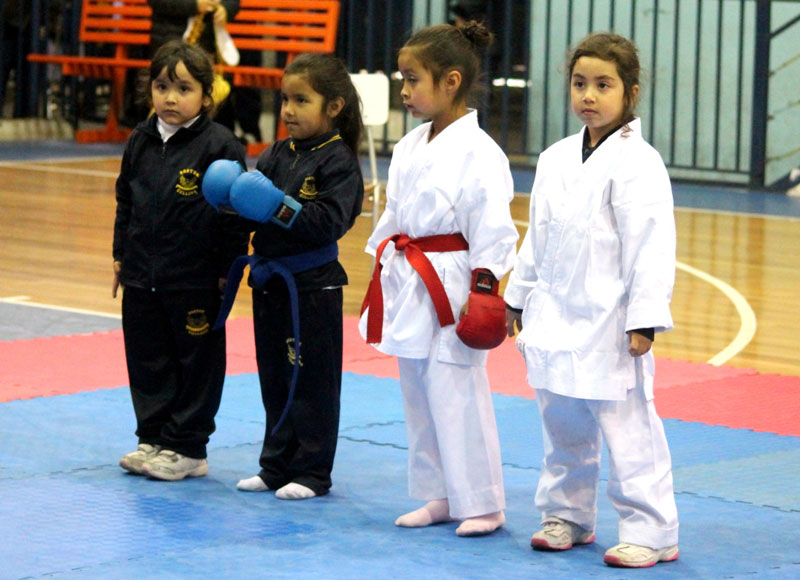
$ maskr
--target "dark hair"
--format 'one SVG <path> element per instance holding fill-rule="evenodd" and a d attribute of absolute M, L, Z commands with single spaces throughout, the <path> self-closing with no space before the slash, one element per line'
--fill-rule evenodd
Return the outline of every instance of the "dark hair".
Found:
<path fill-rule="evenodd" d="M 338 98 L 342 98 L 344 102 L 342 109 L 333 120 L 334 127 L 338 129 L 346 145 L 357 154 L 364 128 L 361 114 L 360 99 L 343 61 L 334 55 L 326 53 L 304 53 L 297 56 L 284 70 L 284 75 L 305 75 L 309 84 L 313 90 L 321 95 L 324 99 L 323 108 L 327 107 L 328 103 Z"/>
<path fill-rule="evenodd" d="M 435 84 L 448 72 L 456 69 L 462 76 L 461 85 L 455 96 L 455 102 L 466 101 L 474 89 L 480 86 L 479 77 L 481 69 L 481 53 L 491 45 L 493 36 L 482 22 L 471 20 L 459 26 L 448 24 L 435 25 L 421 30 L 410 37 L 401 50 L 410 50 L 415 57 L 432 75 Z"/>
<path fill-rule="evenodd" d="M 170 79 L 175 81 L 176 77 L 175 71 L 178 63 L 183 62 L 189 74 L 201 84 L 203 96 L 208 97 L 208 101 L 203 103 L 202 113 L 212 113 L 215 106 L 212 97 L 212 90 L 214 79 L 213 65 L 209 55 L 199 46 L 188 44 L 182 40 L 176 39 L 164 43 L 156 52 L 150 64 L 146 95 L 149 103 L 152 107 L 152 95 L 149 87 L 165 68 Z"/>
<path fill-rule="evenodd" d="M 622 36 L 611 33 L 593 33 L 581 40 L 570 56 L 568 70 L 568 80 L 571 79 L 574 67 L 578 59 L 582 57 L 594 57 L 606 61 L 614 63 L 624 86 L 624 99 L 622 117 L 622 121 L 626 124 L 633 120 L 638 99 L 634 93 L 634 86 L 639 85 L 640 67 L 637 48 L 634 43 Z"/>

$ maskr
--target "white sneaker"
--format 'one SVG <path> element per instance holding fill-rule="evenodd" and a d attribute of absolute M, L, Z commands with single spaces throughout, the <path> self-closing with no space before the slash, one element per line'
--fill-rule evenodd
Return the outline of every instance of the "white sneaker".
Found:
<path fill-rule="evenodd" d="M 119 464 L 122 468 L 134 474 L 140 475 L 143 474 L 142 467 L 145 462 L 155 457 L 157 453 L 162 449 L 157 445 L 152 445 L 145 443 L 140 443 L 134 452 L 129 453 L 125 455 L 120 459 Z"/>
<path fill-rule="evenodd" d="M 199 477 L 208 474 L 208 463 L 206 459 L 198 459 L 187 457 L 174 451 L 166 449 L 162 449 L 156 456 L 142 464 L 142 473 L 148 476 L 156 479 L 172 481 L 184 479 L 186 477 Z"/>
<path fill-rule="evenodd" d="M 648 547 L 625 543 L 621 543 L 605 551 L 604 562 L 609 565 L 616 567 L 630 567 L 637 568 L 653 566 L 659 562 L 664 562 L 676 560 L 679 556 L 678 545 L 656 550 Z"/>
<path fill-rule="evenodd" d="M 553 516 L 545 519 L 542 523 L 543 528 L 532 536 L 531 545 L 535 550 L 556 551 L 570 550 L 575 544 L 587 544 L 593 542 L 595 538 L 594 532 L 585 530 L 581 527 L 569 521 Z"/>

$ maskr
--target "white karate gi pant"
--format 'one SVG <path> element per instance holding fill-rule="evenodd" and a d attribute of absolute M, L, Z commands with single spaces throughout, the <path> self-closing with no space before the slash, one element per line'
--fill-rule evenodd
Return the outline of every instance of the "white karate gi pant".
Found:
<path fill-rule="evenodd" d="M 426 359 L 397 358 L 403 395 L 409 448 L 408 472 L 410 496 L 414 498 L 427 501 L 446 498 L 449 503 L 450 516 L 459 520 L 495 512 L 505 509 L 505 502 L 499 441 L 486 368 L 482 366 L 472 366 L 443 363 L 432 356 Z"/>
<path fill-rule="evenodd" d="M 544 518 L 554 516 L 573 522 L 587 530 L 595 530 L 600 463 L 603 437 L 609 449 L 610 471 L 607 493 L 619 516 L 619 541 L 659 549 L 678 544 L 678 521 L 673 489 L 670 455 L 661 419 L 657 415 L 653 400 L 646 400 L 642 386 L 627 391 L 627 399 L 618 401 L 581 399 L 559 395 L 546 390 L 536 389 L 536 398 L 542 415 L 545 453 L 535 501 Z"/>

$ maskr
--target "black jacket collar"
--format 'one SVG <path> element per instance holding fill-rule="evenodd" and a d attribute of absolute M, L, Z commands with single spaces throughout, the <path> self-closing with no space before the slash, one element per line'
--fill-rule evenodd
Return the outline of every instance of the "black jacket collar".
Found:
<path fill-rule="evenodd" d="M 290 149 L 297 151 L 308 151 L 317 149 L 323 147 L 331 142 L 337 141 L 341 139 L 338 128 L 336 129 L 314 138 L 297 140 L 293 139 L 290 140 Z"/>

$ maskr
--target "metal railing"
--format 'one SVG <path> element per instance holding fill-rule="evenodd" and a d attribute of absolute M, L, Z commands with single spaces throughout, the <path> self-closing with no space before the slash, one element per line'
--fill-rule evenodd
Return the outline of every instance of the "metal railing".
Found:
<path fill-rule="evenodd" d="M 565 62 L 568 49 L 591 31 L 612 30 L 636 41 L 645 75 L 639 109 L 646 138 L 660 151 L 673 176 L 696 181 L 738 183 L 761 188 L 800 164 L 800 151 L 796 149 L 800 127 L 796 97 L 800 88 L 800 48 L 796 43 L 776 47 L 776 40 L 798 30 L 800 3 L 791 1 L 743 0 L 498 0 L 461 4 L 482 5 L 484 17 L 497 36 L 496 48 L 485 61 L 489 87 L 488 99 L 481 109 L 483 125 L 515 162 L 534 165 L 539 153 L 552 143 L 580 129 L 568 104 Z M 412 28 L 446 21 L 454 14 L 442 0 L 344 1 L 340 54 L 353 69 L 394 71 L 396 52 Z M 793 102 L 783 103 L 770 98 L 770 86 L 778 83 L 794 85 Z M 387 128 L 383 147 L 386 152 L 396 136 Z M 782 120 L 772 117 L 770 110 L 782 111 Z M 779 70 L 773 62 L 786 63 Z"/>
<path fill-rule="evenodd" d="M 800 1 L 780 0 L 490 0 L 482 2 L 461 2 L 479 9 L 498 39 L 485 61 L 487 96 L 479 107 L 481 122 L 516 164 L 535 165 L 539 153 L 555 141 L 580 129 L 568 103 L 565 62 L 568 49 L 591 31 L 612 30 L 635 40 L 645 75 L 639 107 L 646 138 L 659 150 L 673 177 L 702 182 L 724 182 L 762 188 L 800 165 L 799 139 L 800 47 L 792 39 L 800 29 Z M 337 51 L 351 70 L 395 72 L 397 52 L 413 29 L 451 19 L 454 0 L 342 0 Z M 0 0 L 30 5 L 34 35 L 30 40 L 31 50 L 39 52 L 49 49 L 76 54 L 80 0 Z M 406 116 L 399 102 L 399 80 L 392 81 L 392 118 L 378 139 L 379 152 L 387 153 L 414 121 Z M 52 97 L 47 111 L 47 90 L 53 90 L 43 67 L 30 66 L 31 96 L 25 103 L 40 115 L 53 114 Z M 61 79 L 61 114 L 74 115 L 81 85 L 74 79 Z"/>

